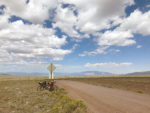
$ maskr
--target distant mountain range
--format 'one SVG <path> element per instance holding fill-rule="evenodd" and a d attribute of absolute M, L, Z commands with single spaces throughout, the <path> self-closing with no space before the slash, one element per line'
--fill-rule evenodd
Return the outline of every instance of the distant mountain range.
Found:
<path fill-rule="evenodd" d="M 53 73 L 56 75 L 63 75 L 61 76 L 65 75 L 68 76 L 66 75 L 73 76 L 99 76 L 110 75 L 114 75 L 111 73 L 107 72 L 93 71 L 83 71 L 85 72 L 81 72 L 69 73 Z"/>
<path fill-rule="evenodd" d="M 106 72 L 94 71 L 85 71 L 81 72 L 69 73 L 66 73 L 54 72 L 54 75 L 59 76 L 106 76 L 109 75 L 107 76 L 112 75 L 118 75 L 118 74 Z M 5 73 L 0 73 L 3 74 L 17 75 L 30 76 L 42 76 L 49 75 L 49 73 L 40 73 L 36 72 L 38 73 L 34 72 L 35 73 L 31 72 L 33 73 L 21 72 L 9 72 Z M 136 72 L 125 74 L 119 74 L 122 75 L 150 75 L 150 71 L 146 71 L 144 72 Z"/>
<path fill-rule="evenodd" d="M 150 75 L 150 71 L 146 71 L 142 72 L 136 72 L 125 74 L 128 75 Z"/>
<path fill-rule="evenodd" d="M 66 73 L 54 72 L 54 75 L 59 76 L 99 76 L 110 75 L 114 75 L 111 73 L 106 72 L 92 71 L 83 71 L 85 72 L 80 72 L 70 73 Z M 42 76 L 50 74 L 48 73 L 35 73 L 31 72 L 33 73 L 19 72 L 8 72 L 4 73 L 0 73 L 3 74 L 17 75 L 32 76 Z"/>

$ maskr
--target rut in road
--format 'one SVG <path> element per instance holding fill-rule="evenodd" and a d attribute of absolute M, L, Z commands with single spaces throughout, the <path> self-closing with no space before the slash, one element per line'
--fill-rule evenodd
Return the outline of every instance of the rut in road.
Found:
<path fill-rule="evenodd" d="M 87 104 L 88 108 L 88 113 L 150 113 L 150 95 L 134 93 L 134 92 L 127 91 L 116 89 L 103 87 L 101 86 L 97 86 L 80 82 L 65 80 L 61 80 L 57 81 L 58 86 L 66 89 L 68 93 L 68 95 L 74 98 L 81 99 Z"/>

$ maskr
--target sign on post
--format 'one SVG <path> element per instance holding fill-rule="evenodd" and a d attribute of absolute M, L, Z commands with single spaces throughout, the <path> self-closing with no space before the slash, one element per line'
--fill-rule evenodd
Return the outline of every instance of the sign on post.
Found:
<path fill-rule="evenodd" d="M 49 79 L 53 79 L 54 78 L 53 75 L 53 71 L 57 68 L 52 64 L 51 64 L 46 68 L 50 71 L 49 78 Z"/>

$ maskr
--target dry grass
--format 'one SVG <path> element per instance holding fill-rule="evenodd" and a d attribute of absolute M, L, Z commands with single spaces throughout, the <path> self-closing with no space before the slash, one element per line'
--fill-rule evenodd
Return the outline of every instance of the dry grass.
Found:
<path fill-rule="evenodd" d="M 8 75 L 0 75 L 0 81 L 4 81 L 13 80 L 43 80 L 49 78 L 46 76 L 22 76 Z"/>
<path fill-rule="evenodd" d="M 36 80 L 40 78 L 36 78 L 35 80 L 34 76 L 31 80 L 28 80 L 28 78 L 24 77 L 25 81 L 21 76 L 21 79 L 16 77 L 12 79 L 10 75 L 8 81 L 4 76 L 2 81 L 2 79 L 1 78 L 0 85 L 0 113 L 86 113 L 86 107 L 84 103 L 82 101 L 78 100 L 71 99 L 71 98 L 66 96 L 66 93 L 64 89 L 59 89 L 51 92 L 47 91 L 49 90 L 37 91 L 37 88 L 39 80 Z"/>
<path fill-rule="evenodd" d="M 82 77 L 78 78 L 64 78 L 67 80 L 71 80 L 83 82 L 96 85 L 99 85 L 110 88 L 116 88 L 120 89 L 133 91 L 136 92 L 141 93 L 141 92 L 146 94 L 150 94 L 150 77 L 141 77 L 143 76 L 138 77 L 134 76 L 136 77 L 128 77 L 122 76 L 124 77 L 99 77 L 83 78 L 84 77 L 80 78 Z"/>

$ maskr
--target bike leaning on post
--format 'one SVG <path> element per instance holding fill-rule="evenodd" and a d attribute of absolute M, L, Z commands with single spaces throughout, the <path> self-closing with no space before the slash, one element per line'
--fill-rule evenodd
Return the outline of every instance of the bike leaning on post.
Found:
<path fill-rule="evenodd" d="M 54 66 L 55 65 L 51 63 L 47 68 L 50 72 L 49 76 L 50 82 L 46 83 L 46 81 L 42 82 L 39 82 L 39 87 L 38 85 L 37 90 L 43 90 L 46 89 L 44 90 L 54 91 L 52 90 L 57 89 L 56 84 L 55 86 L 56 81 L 54 79 L 53 71 L 57 68 Z"/>

